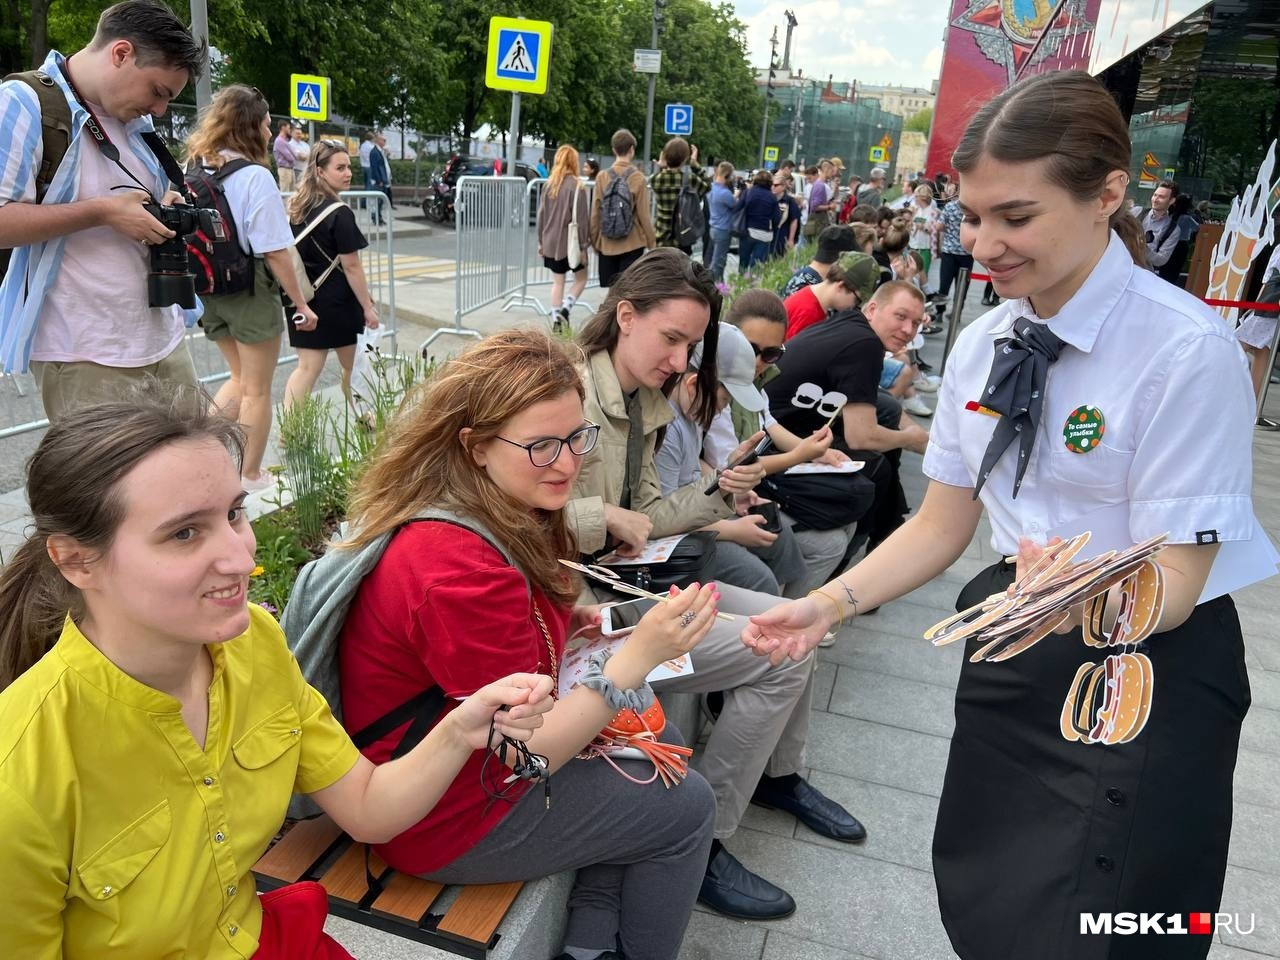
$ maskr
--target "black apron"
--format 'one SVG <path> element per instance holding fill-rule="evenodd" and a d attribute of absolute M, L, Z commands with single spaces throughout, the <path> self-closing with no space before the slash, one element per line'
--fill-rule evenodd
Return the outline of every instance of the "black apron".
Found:
<path fill-rule="evenodd" d="M 1080 913 L 1183 913 L 1219 910 L 1232 821 L 1232 783 L 1241 724 L 1251 702 L 1240 625 L 1232 600 L 1225 595 L 1200 605 L 1180 628 L 1150 637 L 1143 646 L 1154 666 L 1154 694 L 1147 726 L 1133 742 L 1115 746 L 1067 742 L 1058 729 L 1063 700 L 1080 664 L 1100 661 L 1105 652 L 1083 645 L 1080 629 L 1046 638 L 1031 649 L 1003 663 L 968 663 L 977 643 L 967 643 L 955 701 L 955 725 L 933 843 L 933 861 L 942 919 L 956 952 L 965 960 L 1176 960 L 1206 957 L 1213 936 L 1080 934 Z M 998 563 L 979 574 L 961 592 L 956 609 L 966 608 L 1007 587 L 1015 578 L 1012 564 Z"/>

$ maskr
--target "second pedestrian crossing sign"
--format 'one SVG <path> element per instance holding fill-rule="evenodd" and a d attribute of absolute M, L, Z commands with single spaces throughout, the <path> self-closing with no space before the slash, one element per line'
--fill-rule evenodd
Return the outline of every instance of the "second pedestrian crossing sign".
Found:
<path fill-rule="evenodd" d="M 314 121 L 326 121 L 328 117 L 328 97 L 330 78 L 321 76 L 291 74 L 291 87 L 292 115 L 297 118 Z"/>
<path fill-rule="evenodd" d="M 486 76 L 486 86 L 493 89 L 522 93 L 545 94 L 548 83 L 552 26 L 550 22 L 493 16 L 490 20 L 490 27 Z"/>

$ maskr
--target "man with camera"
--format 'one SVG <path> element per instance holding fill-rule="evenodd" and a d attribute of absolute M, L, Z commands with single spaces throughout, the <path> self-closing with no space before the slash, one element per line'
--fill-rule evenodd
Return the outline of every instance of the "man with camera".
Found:
<path fill-rule="evenodd" d="M 161 116 L 202 64 L 207 50 L 159 0 L 126 0 L 103 11 L 91 44 L 68 57 L 52 50 L 33 79 L 0 83 L 0 111 L 9 133 L 0 144 L 0 248 L 14 248 L 0 292 L 0 368 L 9 373 L 33 370 L 49 419 L 117 393 L 123 385 L 149 376 L 195 385 L 197 376 L 184 340 L 184 313 L 175 303 L 152 307 L 157 280 L 150 249 L 177 237 L 150 209 L 180 201 L 145 135 L 153 136 L 152 116 Z M 71 131 L 61 136 L 43 128 L 61 124 Z M 65 153 L 54 166 L 48 153 L 65 147 Z"/>

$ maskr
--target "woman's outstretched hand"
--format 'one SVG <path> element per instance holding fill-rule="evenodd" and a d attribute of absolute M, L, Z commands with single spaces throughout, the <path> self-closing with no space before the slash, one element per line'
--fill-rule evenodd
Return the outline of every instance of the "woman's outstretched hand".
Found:
<path fill-rule="evenodd" d="M 787 657 L 797 661 L 803 660 L 816 646 L 830 628 L 834 611 L 833 604 L 823 602 L 813 596 L 784 602 L 750 618 L 741 635 L 742 642 L 759 656 L 767 656 L 771 664 L 778 665 Z"/>

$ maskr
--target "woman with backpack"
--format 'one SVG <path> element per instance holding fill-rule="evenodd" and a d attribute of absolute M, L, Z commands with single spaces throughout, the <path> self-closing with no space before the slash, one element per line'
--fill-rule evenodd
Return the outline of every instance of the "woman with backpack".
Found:
<path fill-rule="evenodd" d="M 515 330 L 496 333 L 444 364 L 404 409 L 353 492 L 350 515 L 354 535 L 337 550 L 358 551 L 390 535 L 375 566 L 362 578 L 338 640 L 342 710 L 349 729 L 366 728 L 394 705 L 437 688 L 452 709 L 502 672 L 519 668 L 557 679 L 569 638 L 599 636 L 599 608 L 575 606 L 581 582 L 559 560 L 579 556 L 565 513 L 582 458 L 595 446 L 599 428 L 584 418 L 583 388 L 568 345 L 539 331 Z M 476 753 L 429 815 L 376 849 L 396 869 L 444 883 L 491 883 L 533 879 L 569 869 L 578 870 L 567 908 L 566 959 L 675 960 L 706 863 L 714 804 L 707 782 L 695 772 L 669 788 L 639 762 L 577 757 L 620 709 L 649 710 L 654 701 L 644 678 L 658 665 L 693 648 L 708 630 L 717 611 L 714 586 L 693 586 L 652 607 L 611 656 L 594 653 L 578 686 L 564 692 L 527 748 L 545 758 L 551 776 L 544 792 Z M 400 740 L 399 729 L 364 748 L 370 760 L 385 761 Z M 678 732 L 669 726 L 662 740 L 678 741 Z M 426 507 L 442 513 L 418 520 Z"/>
<path fill-rule="evenodd" d="M 568 143 L 557 148 L 549 178 L 540 195 L 537 214 L 538 232 L 538 250 L 545 267 L 552 273 L 551 305 L 553 328 L 556 332 L 568 332 L 571 308 L 585 288 L 588 276 L 588 236 L 590 209 L 588 194 L 577 174 L 579 163 L 579 152 Z M 565 294 L 566 276 L 571 272 L 575 275 L 569 294 Z"/>
<path fill-rule="evenodd" d="M 310 330 L 298 325 L 294 318 L 289 319 L 288 338 L 299 360 L 286 385 L 283 407 L 287 410 L 308 396 L 322 372 L 330 349 L 336 352 L 341 369 L 341 387 L 349 404 L 351 400 L 351 380 L 357 337 L 366 329 L 378 329 L 379 319 L 358 252 L 369 244 L 357 225 L 354 212 L 338 196 L 350 187 L 352 175 L 349 153 L 339 145 L 321 139 L 312 150 L 309 161 L 288 204 L 289 221 L 315 294 L 308 306 L 318 315 L 319 323 Z"/>
<path fill-rule="evenodd" d="M 706 235 L 706 226 L 702 211 L 703 198 L 711 190 L 711 182 L 699 164 L 697 148 L 681 137 L 672 137 L 664 146 L 658 162 L 659 169 L 649 180 L 655 196 L 654 228 L 658 246 L 676 247 L 690 255 L 694 244 Z"/>
<path fill-rule="evenodd" d="M 323 930 L 328 901 L 322 886 L 303 882 L 258 896 L 251 869 L 280 830 L 292 792 L 308 793 L 352 838 L 368 842 L 386 839 L 422 817 L 469 758 L 485 748 L 493 731 L 517 740 L 527 738 L 551 704 L 548 678 L 518 673 L 477 690 L 403 759 L 378 767 L 361 757 L 319 693 L 306 683 L 272 616 L 246 599 L 257 545 L 245 511 L 239 458 L 244 440 L 238 426 L 208 412 L 207 398 L 191 389 L 163 390 L 156 385 L 124 400 L 83 409 L 52 424 L 26 467 L 33 531 L 0 571 L 0 872 L 8 904 L 0 914 L 0 956 L 15 958 L 199 957 L 214 960 L 352 960 Z"/>
<path fill-rule="evenodd" d="M 271 136 L 269 105 L 258 89 L 236 84 L 219 90 L 186 143 L 189 157 L 219 178 L 241 254 L 250 260 L 252 280 L 246 291 L 204 295 L 202 324 L 207 338 L 216 343 L 227 363 L 230 376 L 214 396 L 219 412 L 243 424 L 247 438 L 242 466 L 245 488 L 251 491 L 267 489 L 274 481 L 261 469 L 272 422 L 271 388 L 284 324 L 281 289 L 294 305 L 297 330 L 315 330 L 319 318 L 303 299 L 288 251 L 295 241 L 269 165 Z"/>

